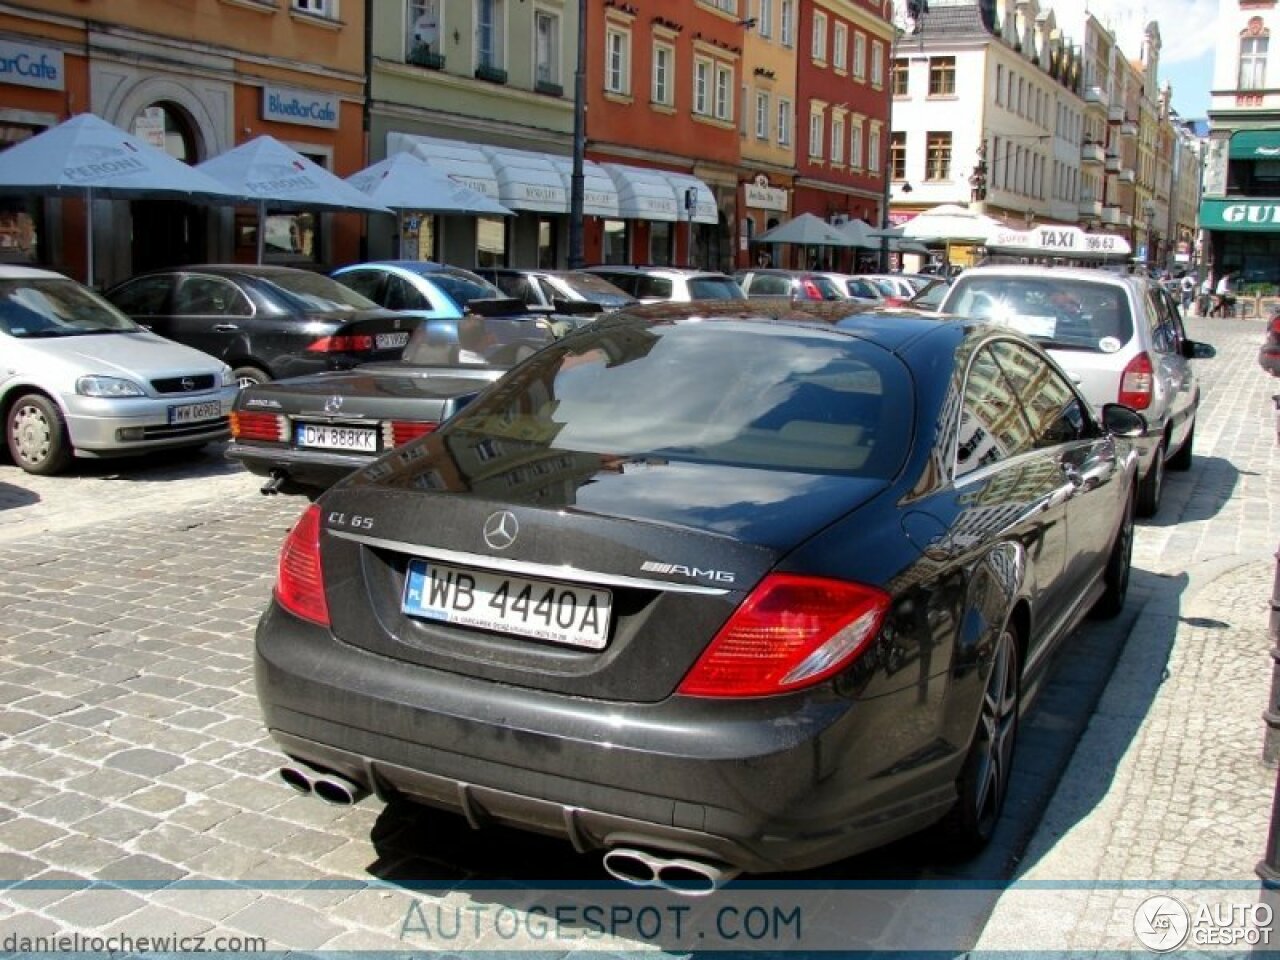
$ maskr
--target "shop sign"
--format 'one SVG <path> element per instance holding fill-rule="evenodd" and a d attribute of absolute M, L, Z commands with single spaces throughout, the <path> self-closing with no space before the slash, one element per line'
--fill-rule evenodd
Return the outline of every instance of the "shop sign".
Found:
<path fill-rule="evenodd" d="M 264 120 L 336 129 L 339 125 L 339 98 L 334 95 L 265 85 L 262 94 L 262 116 Z"/>
<path fill-rule="evenodd" d="M 785 212 L 788 208 L 787 190 L 770 187 L 766 176 L 762 174 L 756 177 L 754 181 L 744 184 L 745 200 L 747 206 L 752 208 Z"/>
<path fill-rule="evenodd" d="M 64 59 L 62 51 L 37 45 L 0 40 L 0 82 L 46 89 L 65 90 Z"/>
<path fill-rule="evenodd" d="M 1280 199 L 1259 200 L 1254 202 L 1206 199 L 1202 204 L 1199 218 L 1201 226 L 1206 229 L 1267 232 L 1280 232 Z"/>

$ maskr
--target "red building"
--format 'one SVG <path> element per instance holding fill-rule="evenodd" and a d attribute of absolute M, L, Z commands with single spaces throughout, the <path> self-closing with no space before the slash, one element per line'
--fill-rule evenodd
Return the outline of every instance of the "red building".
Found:
<path fill-rule="evenodd" d="M 888 7 L 874 0 L 819 0 L 799 5 L 796 93 L 796 176 L 794 182 L 793 216 L 808 212 L 827 220 L 860 219 L 878 227 L 882 202 L 890 119 L 890 82 L 893 28 Z M 845 251 L 824 252 L 841 268 L 851 266 L 852 255 Z"/>

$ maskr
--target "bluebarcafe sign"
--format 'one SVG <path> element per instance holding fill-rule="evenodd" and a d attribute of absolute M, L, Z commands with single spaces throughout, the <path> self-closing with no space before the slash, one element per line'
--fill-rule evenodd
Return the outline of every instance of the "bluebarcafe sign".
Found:
<path fill-rule="evenodd" d="M 63 53 L 55 49 L 37 45 L 0 40 L 0 83 L 4 83 L 56 90 L 65 90 L 64 60 Z"/>
<path fill-rule="evenodd" d="M 311 91 L 270 86 L 264 86 L 262 94 L 262 116 L 264 120 L 336 129 L 339 125 L 339 97 Z"/>

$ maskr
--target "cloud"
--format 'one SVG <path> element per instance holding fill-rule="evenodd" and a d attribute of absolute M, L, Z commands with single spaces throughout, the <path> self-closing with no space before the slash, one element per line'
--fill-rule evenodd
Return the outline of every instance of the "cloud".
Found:
<path fill-rule="evenodd" d="M 1082 27 L 1085 11 L 1091 13 L 1101 23 L 1114 32 L 1125 56 L 1136 60 L 1141 53 L 1146 25 L 1153 20 L 1159 24 L 1161 43 L 1161 65 L 1194 61 L 1213 51 L 1216 43 L 1216 25 L 1219 11 L 1218 0 L 1088 0 L 1056 0 L 1052 5 L 1058 20 L 1075 44 L 1083 41 Z"/>

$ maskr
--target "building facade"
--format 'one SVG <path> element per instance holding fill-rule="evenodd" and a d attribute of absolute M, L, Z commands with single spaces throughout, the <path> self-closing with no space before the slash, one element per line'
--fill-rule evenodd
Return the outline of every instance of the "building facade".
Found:
<path fill-rule="evenodd" d="M 1280 14 L 1269 4 L 1220 0 L 1203 194 L 1200 210 L 1204 254 L 1215 277 L 1230 272 L 1244 285 L 1280 285 L 1280 86 L 1269 49 L 1272 29 L 1280 29 Z"/>
<path fill-rule="evenodd" d="M 41 0 L 0 4 L 0 60 L 30 68 L 0 71 L 0 145 L 10 145 L 82 112 L 93 113 L 189 163 L 199 163 L 264 133 L 275 137 L 342 177 L 363 166 L 364 56 L 364 4 L 351 0 L 220 0 L 192 5 L 180 18 L 164 0 Z M 104 286 L 146 268 L 205 261 L 252 261 L 256 255 L 256 222 L 250 212 L 165 200 L 95 201 L 94 278 Z M 86 259 L 83 204 L 75 200 L 24 199 L 0 201 L 0 259 L 45 264 L 83 278 Z M 360 251 L 361 218 L 354 215 L 274 212 L 267 218 L 267 236 L 291 237 L 289 244 L 269 245 L 268 260 L 305 266 L 353 260 Z"/>

